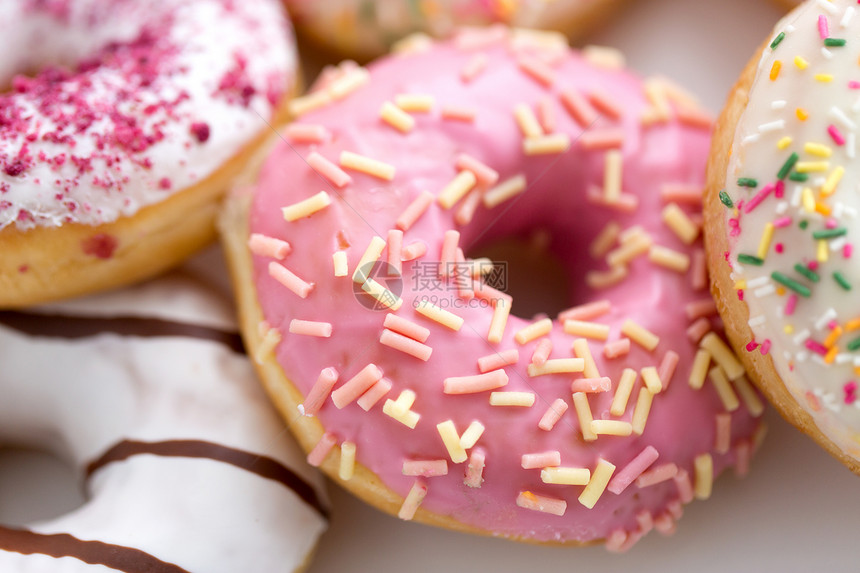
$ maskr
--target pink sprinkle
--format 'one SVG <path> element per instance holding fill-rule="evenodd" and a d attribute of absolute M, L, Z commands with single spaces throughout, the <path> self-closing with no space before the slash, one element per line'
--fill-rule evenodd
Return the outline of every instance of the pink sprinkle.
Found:
<path fill-rule="evenodd" d="M 425 327 L 415 323 L 397 315 L 389 313 L 385 317 L 383 325 L 387 328 L 418 341 L 424 343 L 430 335 L 430 330 Z"/>
<path fill-rule="evenodd" d="M 292 123 L 284 129 L 284 137 L 294 143 L 323 143 L 330 136 L 328 131 L 323 125 L 304 124 Z"/>
<path fill-rule="evenodd" d="M 604 345 L 603 352 L 604 356 L 608 359 L 615 359 L 627 355 L 629 352 L 631 347 L 631 343 L 629 338 L 624 337 L 606 344 Z"/>
<path fill-rule="evenodd" d="M 507 385 L 509 379 L 504 370 L 498 369 L 484 374 L 458 377 L 449 377 L 443 380 L 443 392 L 446 394 L 461 394 L 482 392 L 499 388 Z"/>
<path fill-rule="evenodd" d="M 578 141 L 580 146 L 586 150 L 604 150 L 608 149 L 621 148 L 625 138 L 625 133 L 622 128 L 607 128 L 590 130 L 583 132 Z"/>
<path fill-rule="evenodd" d="M 482 53 L 474 55 L 463 68 L 460 73 L 461 80 L 465 83 L 469 83 L 485 70 L 488 64 L 489 60 L 486 54 Z"/>
<path fill-rule="evenodd" d="M 330 391 L 338 380 L 339 374 L 337 370 L 331 366 L 323 369 L 309 392 L 302 406 L 303 414 L 307 416 L 312 416 L 317 413 L 329 395 Z"/>
<path fill-rule="evenodd" d="M 716 426 L 716 436 L 714 450 L 720 454 L 724 454 L 729 451 L 731 444 L 731 413 L 720 413 L 715 416 Z"/>
<path fill-rule="evenodd" d="M 485 187 L 490 187 L 496 184 L 499 178 L 499 172 L 475 158 L 465 153 L 461 153 L 456 157 L 455 166 L 458 170 L 467 170 L 472 172 L 475 176 L 478 184 Z"/>
<path fill-rule="evenodd" d="M 608 485 L 607 490 L 615 494 L 620 494 L 635 480 L 657 460 L 659 456 L 658 450 L 650 445 L 646 447 L 622 469 L 616 473 Z"/>
<path fill-rule="evenodd" d="M 609 300 L 601 300 L 589 303 L 567 309 L 558 314 L 558 321 L 563 323 L 567 320 L 574 320 L 587 321 L 605 314 L 611 310 L 611 304 Z"/>
<path fill-rule="evenodd" d="M 843 257 L 847 259 L 852 257 L 851 256 L 853 251 L 853 245 L 849 243 L 846 243 L 843 247 Z"/>
<path fill-rule="evenodd" d="M 860 82 L 853 80 L 852 80 L 848 82 L 848 85 L 849 89 L 860 89 Z M 857 2 L 860 3 L 860 1 Z"/>
<path fill-rule="evenodd" d="M 744 212 L 749 213 L 751 212 L 775 190 L 775 185 L 771 183 L 766 185 L 754 196 L 748 201 L 744 207 Z"/>
<path fill-rule="evenodd" d="M 673 202 L 697 206 L 701 206 L 703 192 L 703 188 L 698 185 L 694 185 L 678 183 L 667 183 L 662 186 L 660 192 L 661 200 L 665 202 Z"/>
<path fill-rule="evenodd" d="M 708 278 L 706 254 L 703 248 L 695 248 L 692 254 L 692 259 L 690 271 L 690 276 L 691 286 L 694 291 L 701 291 L 708 287 Z"/>
<path fill-rule="evenodd" d="M 532 363 L 539 366 L 545 364 L 551 353 L 553 348 L 551 338 L 545 337 L 539 340 L 535 347 L 531 360 Z"/>
<path fill-rule="evenodd" d="M 396 221 L 396 227 L 403 231 L 408 230 L 424 213 L 427 209 L 435 200 L 435 196 L 430 191 L 422 191 L 399 216 Z"/>
<path fill-rule="evenodd" d="M 307 463 L 314 467 L 319 467 L 323 462 L 336 443 L 336 437 L 333 433 L 325 432 L 307 457 Z"/>
<path fill-rule="evenodd" d="M 483 198 L 483 194 L 481 189 L 475 188 L 467 194 L 465 198 L 458 204 L 454 217 L 455 222 L 459 225 L 463 226 L 467 225 L 471 222 L 474 215 Z"/>
<path fill-rule="evenodd" d="M 567 506 L 567 502 L 562 499 L 548 497 L 534 494 L 530 492 L 521 492 L 518 496 L 516 502 L 517 506 L 526 509 L 548 513 L 559 516 L 563 516 L 566 511 Z"/>
<path fill-rule="evenodd" d="M 546 97 L 539 101 L 537 109 L 538 120 L 543 130 L 546 134 L 550 134 L 554 132 L 556 127 L 556 119 L 555 108 L 553 107 L 552 100 Z"/>
<path fill-rule="evenodd" d="M 587 95 L 590 102 L 598 111 L 611 119 L 618 119 L 623 115 L 624 107 L 605 91 L 599 90 L 594 90 Z"/>
<path fill-rule="evenodd" d="M 464 481 L 464 484 L 469 487 L 476 488 L 480 487 L 483 481 L 482 473 L 485 466 L 485 453 L 479 448 L 471 452 L 466 470 Z"/>
<path fill-rule="evenodd" d="M 356 402 L 364 411 L 369 411 L 377 403 L 390 392 L 393 386 L 392 382 L 384 377 L 378 381 L 368 390 L 361 395 Z"/>
<path fill-rule="evenodd" d="M 479 358 L 477 362 L 480 372 L 485 373 L 502 368 L 509 365 L 513 365 L 517 363 L 519 359 L 519 352 L 517 348 L 512 348 L 484 356 Z"/>
<path fill-rule="evenodd" d="M 839 327 L 839 323 L 836 319 L 829 321 L 827 324 L 827 328 L 831 330 L 835 329 L 838 325 Z"/>
<path fill-rule="evenodd" d="M 775 185 L 775 197 L 781 200 L 784 196 L 785 190 L 785 182 L 782 180 L 778 180 Z"/>
<path fill-rule="evenodd" d="M 689 339 L 696 345 L 712 328 L 710 321 L 707 318 L 703 317 L 698 319 L 687 328 L 686 333 Z"/>
<path fill-rule="evenodd" d="M 608 552 L 619 553 L 624 544 L 627 539 L 627 532 L 622 529 L 616 529 L 607 536 L 605 546 Z"/>
<path fill-rule="evenodd" d="M 754 340 L 752 340 L 748 343 L 747 343 L 745 347 L 748 352 L 751 352 L 755 350 L 760 345 Z"/>
<path fill-rule="evenodd" d="M 765 339 L 762 343 L 760 349 L 760 353 L 764 356 L 768 354 L 771 347 L 772 343 L 770 339 Z"/>
<path fill-rule="evenodd" d="M 636 520 L 639 526 L 639 530 L 645 533 L 650 532 L 653 528 L 653 517 L 651 513 L 647 510 L 643 510 L 636 514 Z"/>
<path fill-rule="evenodd" d="M 422 343 L 401 334 L 388 329 L 384 329 L 380 337 L 379 342 L 384 345 L 410 355 L 426 362 L 430 357 L 432 353 L 432 348 Z"/>
<path fill-rule="evenodd" d="M 196 138 L 198 142 L 205 143 L 210 137 L 211 132 L 210 127 L 207 123 L 200 122 L 196 122 L 191 124 L 190 129 L 191 134 Z"/>
<path fill-rule="evenodd" d="M 448 475 L 448 466 L 446 458 L 437 460 L 404 460 L 402 468 L 402 475 L 406 476 L 423 477 L 434 477 Z"/>
<path fill-rule="evenodd" d="M 588 128 L 597 120 L 597 112 L 580 92 L 572 90 L 567 90 L 561 93 L 560 98 L 563 105 L 574 120 L 583 128 Z"/>
<path fill-rule="evenodd" d="M 306 159 L 308 166 L 335 186 L 339 188 L 343 188 L 352 181 L 351 176 L 344 171 L 337 165 L 315 151 L 309 154 Z"/>
<path fill-rule="evenodd" d="M 743 301 L 744 299 L 744 290 L 742 289 L 738 289 L 737 292 L 738 299 L 739 301 Z"/>
<path fill-rule="evenodd" d="M 846 140 L 839 130 L 835 125 L 832 124 L 828 126 L 827 130 L 829 134 L 835 143 L 840 146 L 844 145 Z"/>
<path fill-rule="evenodd" d="M 709 130 L 714 122 L 714 116 L 703 108 L 688 106 L 679 106 L 676 111 L 677 118 L 680 123 L 687 126 L 700 129 Z"/>
<path fill-rule="evenodd" d="M 301 298 L 305 299 L 313 289 L 313 283 L 307 283 L 281 264 L 275 262 L 271 262 L 268 267 L 268 272 L 273 278 L 293 292 Z"/>
<path fill-rule="evenodd" d="M 715 301 L 711 298 L 707 298 L 688 303 L 685 307 L 685 314 L 689 320 L 694 320 L 701 317 L 709 317 L 717 314 L 717 309 Z"/>
<path fill-rule="evenodd" d="M 376 365 L 370 363 L 354 376 L 337 389 L 333 391 L 331 395 L 334 405 L 339 409 L 341 409 L 358 398 L 384 376 L 382 372 Z"/>
<path fill-rule="evenodd" d="M 805 342 L 805 346 L 810 350 L 824 357 L 827 354 L 828 350 L 824 345 L 818 342 L 808 338 Z"/>
<path fill-rule="evenodd" d="M 248 242 L 248 246 L 252 253 L 259 256 L 269 257 L 281 260 L 285 258 L 291 251 L 291 247 L 289 243 L 285 241 L 257 233 L 252 233 Z"/>
<path fill-rule="evenodd" d="M 798 301 L 798 296 L 795 294 L 790 294 L 786 302 L 784 313 L 787 317 L 793 315 L 795 309 Z"/>
<path fill-rule="evenodd" d="M 403 503 L 398 513 L 399 518 L 407 521 L 412 519 L 421 503 L 426 496 L 428 488 L 425 484 L 416 481 L 413 485 Z"/>
<path fill-rule="evenodd" d="M 519 68 L 529 76 L 545 87 L 551 86 L 555 80 L 555 74 L 553 70 L 542 61 L 537 58 L 528 56 L 521 56 L 518 61 Z"/>
<path fill-rule="evenodd" d="M 548 467 L 556 467 L 561 465 L 561 456 L 560 452 L 556 450 L 537 453 L 531 453 L 523 454 L 521 458 L 521 467 L 524 469 L 538 469 Z"/>
<path fill-rule="evenodd" d="M 829 37 L 829 24 L 825 15 L 821 14 L 818 19 L 818 28 L 821 39 L 825 39 Z"/>
<path fill-rule="evenodd" d="M 402 248 L 401 255 L 402 261 L 412 261 L 425 255 L 427 251 L 427 245 L 422 241 L 415 241 Z"/>
<path fill-rule="evenodd" d="M 784 251 L 784 244 L 782 243 L 776 243 L 774 247 L 776 253 L 781 255 Z"/>
<path fill-rule="evenodd" d="M 476 109 L 452 105 L 448 105 L 441 108 L 440 114 L 443 119 L 466 122 L 473 122 L 476 116 Z"/>
<path fill-rule="evenodd" d="M 752 456 L 752 447 L 750 441 L 746 440 L 739 442 L 735 449 L 735 459 L 736 457 L 735 471 L 736 475 L 743 476 L 747 474 L 749 470 L 750 461 Z"/>
<path fill-rule="evenodd" d="M 611 381 L 609 377 L 601 377 L 597 378 L 584 378 L 573 381 L 571 385 L 572 392 L 598 393 L 610 391 L 611 387 Z"/>
<path fill-rule="evenodd" d="M 557 398 L 546 411 L 537 425 L 541 430 L 550 431 L 560 419 L 562 415 L 566 412 L 569 406 L 562 398 Z"/>
<path fill-rule="evenodd" d="M 440 276 L 446 277 L 450 276 L 455 266 L 457 254 L 457 249 L 460 237 L 460 233 L 455 230 L 447 230 L 444 234 L 441 249 L 439 265 L 439 272 Z"/>
<path fill-rule="evenodd" d="M 649 487 L 672 479 L 678 474 L 678 466 L 674 463 L 666 463 L 644 472 L 637 478 L 636 483 L 637 487 L 642 488 Z"/>
<path fill-rule="evenodd" d="M 679 498 L 682 503 L 690 503 L 694 497 L 693 487 L 688 472 L 680 467 L 678 472 L 674 478 L 679 494 Z"/>
<path fill-rule="evenodd" d="M 828 229 L 832 229 L 837 228 L 839 224 L 837 220 L 833 218 L 828 218 L 825 223 L 826 228 Z"/>
<path fill-rule="evenodd" d="M 289 328 L 289 332 L 294 334 L 318 337 L 329 338 L 332 333 L 332 324 L 327 322 L 312 321 L 296 319 L 292 319 Z"/>
<path fill-rule="evenodd" d="M 807 263 L 807 266 L 809 269 L 814 271 L 818 269 L 818 265 L 819 266 L 817 261 L 811 261 Z"/>
<path fill-rule="evenodd" d="M 668 388 L 680 359 L 679 354 L 674 351 L 671 350 L 667 351 L 658 367 L 658 376 L 661 380 L 662 386 L 664 392 Z"/>
<path fill-rule="evenodd" d="M 396 229 L 389 229 L 387 237 L 387 263 L 398 275 L 402 273 L 402 253 L 403 231 Z"/>
<path fill-rule="evenodd" d="M 654 520 L 654 526 L 656 531 L 665 536 L 673 535 L 675 532 L 677 527 L 676 522 L 670 513 L 663 513 Z"/>
<path fill-rule="evenodd" d="M 844 396 L 844 400 L 845 404 L 852 404 L 857 398 L 856 392 L 857 390 L 857 383 L 853 381 L 850 381 L 843 386 Z"/>

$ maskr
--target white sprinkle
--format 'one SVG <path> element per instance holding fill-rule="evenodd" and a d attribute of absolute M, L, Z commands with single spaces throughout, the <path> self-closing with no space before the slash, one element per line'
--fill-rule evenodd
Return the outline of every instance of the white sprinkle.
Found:
<path fill-rule="evenodd" d="M 856 128 L 856 123 L 849 118 L 841 109 L 836 106 L 832 106 L 830 110 L 830 116 L 838 121 L 850 131 L 854 131 Z M 852 111 L 860 111 L 860 99 L 859 98 L 852 107 Z"/>
<path fill-rule="evenodd" d="M 759 132 L 763 134 L 769 132 L 783 130 L 785 127 L 785 120 L 778 120 L 762 124 L 758 128 Z"/>
<path fill-rule="evenodd" d="M 800 184 L 794 187 L 791 198 L 790 203 L 793 208 L 797 208 L 800 207 L 803 188 Z"/>
<path fill-rule="evenodd" d="M 825 328 L 829 323 L 837 317 L 837 313 L 834 308 L 830 307 L 822 315 L 815 323 L 815 327 L 817 330 L 821 330 Z"/>
<path fill-rule="evenodd" d="M 848 27 L 853 17 L 855 11 L 853 7 L 847 7 L 839 24 L 843 27 Z"/>
<path fill-rule="evenodd" d="M 754 328 L 763 325 L 766 321 L 766 317 L 763 315 L 759 315 L 749 319 L 748 323 L 750 327 Z"/>
<path fill-rule="evenodd" d="M 824 58 L 828 60 L 832 59 L 833 57 L 833 53 L 825 47 L 821 47 L 821 53 Z"/>
<path fill-rule="evenodd" d="M 837 10 L 836 6 L 829 0 L 817 0 L 816 4 L 817 3 L 820 8 L 832 15 L 836 14 Z"/>
<path fill-rule="evenodd" d="M 742 139 L 741 143 L 744 145 L 755 143 L 759 141 L 760 137 L 761 137 L 759 133 L 755 133 L 746 136 Z"/>
<path fill-rule="evenodd" d="M 845 145 L 847 157 L 851 159 L 855 158 L 855 148 L 856 138 L 854 133 L 849 133 L 846 137 L 846 145 Z"/>
<path fill-rule="evenodd" d="M 836 252 L 841 250 L 847 243 L 847 238 L 843 236 L 833 240 L 829 242 L 829 247 L 831 252 Z M 839 218 L 835 213 L 835 208 L 834 211 L 834 217 Z"/>
<path fill-rule="evenodd" d="M 771 104 L 771 108 L 775 110 L 779 110 L 785 108 L 787 104 L 787 100 L 774 100 Z"/>
<path fill-rule="evenodd" d="M 770 282 L 770 277 L 766 275 L 755 278 L 747 280 L 747 289 L 755 289 L 764 286 Z"/>
<path fill-rule="evenodd" d="M 758 289 L 754 290 L 754 293 L 757 298 L 762 298 L 770 295 L 775 293 L 776 291 L 775 285 L 769 284 Z"/>
<path fill-rule="evenodd" d="M 778 202 L 775 208 L 775 213 L 781 215 L 787 212 L 789 206 L 787 201 L 781 201 L 779 202 Z"/>
<path fill-rule="evenodd" d="M 846 353 L 838 353 L 835 358 L 835 362 L 838 364 L 847 364 L 853 360 L 853 355 Z"/>
<path fill-rule="evenodd" d="M 798 346 L 803 344 L 809 337 L 811 333 L 810 333 L 809 329 L 804 329 L 796 334 L 793 338 L 793 342 Z"/>
<path fill-rule="evenodd" d="M 795 354 L 795 361 L 798 362 L 804 362 L 808 359 L 809 355 L 809 351 L 801 351 Z"/>

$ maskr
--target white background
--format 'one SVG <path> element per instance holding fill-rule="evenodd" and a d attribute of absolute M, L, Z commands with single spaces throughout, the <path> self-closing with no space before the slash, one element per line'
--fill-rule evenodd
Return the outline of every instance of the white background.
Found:
<path fill-rule="evenodd" d="M 857 571 L 860 567 L 855 550 L 860 532 L 860 480 L 773 413 L 767 415 L 770 432 L 746 479 L 725 475 L 717 481 L 712 499 L 687 506 L 675 536 L 664 537 L 654 531 L 625 555 L 609 554 L 603 547 L 569 548 L 531 546 L 450 532 L 401 521 L 378 512 L 332 486 L 333 518 L 330 529 L 323 537 L 308 573 L 363 572 L 396 573 L 573 571 L 610 572 L 654 571 L 673 572 L 778 571 L 782 573 L 817 571 Z M 719 110 L 738 73 L 756 48 L 766 37 L 782 11 L 769 0 L 630 0 L 628 8 L 588 41 L 625 49 L 630 66 L 643 74 L 662 73 L 684 84 L 715 112 Z M 54 459 L 28 452 L 0 451 L 0 521 L 15 524 L 56 515 L 79 504 L 78 484 L 67 468 Z"/>

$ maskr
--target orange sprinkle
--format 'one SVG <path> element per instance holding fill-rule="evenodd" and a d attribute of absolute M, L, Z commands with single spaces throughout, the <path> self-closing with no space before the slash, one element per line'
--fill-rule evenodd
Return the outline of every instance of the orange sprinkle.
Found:
<path fill-rule="evenodd" d="M 801 108 L 797 108 L 796 111 L 796 115 L 799 120 L 804 121 L 809 118 L 809 114 L 805 109 Z"/>
<path fill-rule="evenodd" d="M 832 346 L 827 353 L 824 358 L 825 363 L 832 364 L 834 361 L 839 349 L 837 346 Z"/>
<path fill-rule="evenodd" d="M 837 325 L 830 333 L 824 341 L 823 343 L 826 348 L 831 349 L 833 348 L 836 342 L 843 332 L 843 328 Z"/>
<path fill-rule="evenodd" d="M 769 77 L 772 81 L 776 80 L 779 74 L 781 69 L 781 65 L 782 65 L 780 60 L 775 60 L 771 68 Z"/>

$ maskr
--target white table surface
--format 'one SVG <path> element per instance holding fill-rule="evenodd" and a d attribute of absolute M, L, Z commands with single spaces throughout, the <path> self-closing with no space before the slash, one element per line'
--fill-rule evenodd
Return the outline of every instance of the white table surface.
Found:
<path fill-rule="evenodd" d="M 718 480 L 711 500 L 688 505 L 675 535 L 667 538 L 653 531 L 626 555 L 609 554 L 603 547 L 569 548 L 531 546 L 455 533 L 398 520 L 369 507 L 332 485 L 333 518 L 330 529 L 322 538 L 308 573 L 360 572 L 389 573 L 473 572 L 520 573 L 529 571 L 650 572 L 778 571 L 782 573 L 816 571 L 843 572 L 860 570 L 854 551 L 860 529 L 860 480 L 773 413 L 766 414 L 770 432 L 747 477 L 741 480 L 727 474 Z M 589 41 L 625 49 L 630 66 L 645 74 L 662 73 L 689 87 L 712 111 L 718 111 L 741 68 L 781 14 L 778 6 L 766 0 L 631 0 L 629 7 Z M 82 502 L 70 470 L 53 458 L 33 452 L 2 450 L 0 454 L 0 522 L 16 524 L 60 514 Z"/>

